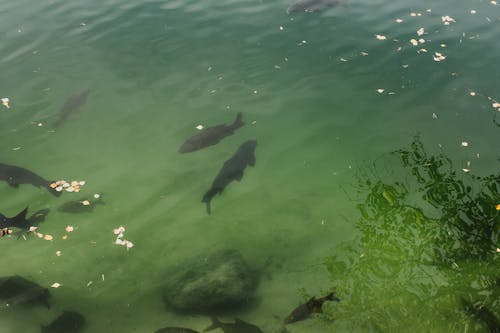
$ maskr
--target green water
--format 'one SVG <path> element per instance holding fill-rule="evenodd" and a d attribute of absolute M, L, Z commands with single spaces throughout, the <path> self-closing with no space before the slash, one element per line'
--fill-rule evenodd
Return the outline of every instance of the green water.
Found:
<path fill-rule="evenodd" d="M 197 255 L 218 249 L 237 249 L 261 276 L 253 305 L 219 316 L 228 321 L 238 317 L 258 325 L 265 332 L 281 332 L 283 318 L 302 301 L 335 290 L 341 302 L 324 304 L 324 314 L 287 326 L 288 332 L 487 332 L 486 324 L 463 310 L 461 297 L 500 315 L 498 275 L 499 188 L 500 112 L 491 105 L 499 101 L 500 6 L 486 1 L 355 1 L 317 13 L 286 15 L 287 1 L 61 1 L 0 0 L 0 98 L 9 97 L 11 109 L 0 108 L 0 162 L 26 167 L 49 179 L 86 180 L 81 193 L 64 193 L 56 199 L 48 191 L 25 184 L 16 189 L 0 182 L 1 214 L 13 216 L 29 205 L 30 212 L 49 207 L 51 211 L 37 232 L 53 235 L 54 239 L 1 237 L 1 276 L 19 274 L 51 290 L 51 307 L 0 309 L 0 332 L 36 332 L 67 308 L 81 312 L 87 320 L 86 332 L 152 332 L 164 326 L 182 326 L 201 331 L 210 324 L 209 316 L 180 314 L 167 310 L 161 299 L 168 269 Z M 248 139 L 257 139 L 256 166 L 247 168 L 241 182 L 234 182 L 212 201 L 212 215 L 207 215 L 201 199 L 224 162 Z M 202 125 L 207 126 L 232 122 L 239 111 L 247 124 L 215 146 L 188 154 L 179 154 L 178 147 Z M 86 103 L 55 131 L 51 128 L 68 96 L 87 88 L 91 90 Z M 56 210 L 65 201 L 91 197 L 99 192 L 105 202 L 90 213 L 70 214 Z M 125 237 L 135 244 L 130 250 L 114 244 L 113 228 L 125 226 Z M 405 165 L 396 151 L 420 152 Z M 448 15 L 456 21 L 444 26 L 441 16 Z M 434 62 L 433 53 L 441 52 L 447 59 Z M 409 40 L 423 38 L 426 42 L 414 47 Z M 444 169 L 432 174 L 432 167 L 441 163 Z M 482 207 L 471 216 L 466 207 Z M 67 225 L 75 226 L 73 233 L 64 231 Z M 61 288 L 48 287 L 57 281 Z"/>

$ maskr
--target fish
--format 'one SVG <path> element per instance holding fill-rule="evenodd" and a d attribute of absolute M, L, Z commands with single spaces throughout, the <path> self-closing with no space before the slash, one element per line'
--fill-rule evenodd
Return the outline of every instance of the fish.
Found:
<path fill-rule="evenodd" d="M 83 213 L 88 213 L 93 212 L 94 208 L 98 205 L 104 205 L 105 203 L 101 198 L 93 200 L 94 199 L 88 200 L 85 198 L 81 198 L 80 200 L 76 200 L 68 201 L 60 205 L 57 209 L 60 212 L 76 214 Z"/>
<path fill-rule="evenodd" d="M 58 117 L 53 126 L 55 128 L 57 128 L 63 123 L 67 120 L 68 116 L 74 113 L 81 107 L 85 104 L 90 91 L 89 89 L 85 89 L 70 96 L 66 101 L 60 111 Z"/>
<path fill-rule="evenodd" d="M 17 188 L 21 184 L 30 184 L 34 186 L 47 189 L 50 193 L 57 197 L 61 195 L 61 192 L 58 192 L 54 187 L 53 189 L 50 185 L 54 182 L 46 180 L 42 177 L 35 173 L 27 169 L 17 166 L 0 163 L 0 180 L 4 180 L 11 186 Z"/>
<path fill-rule="evenodd" d="M 263 331 L 257 326 L 236 318 L 234 323 L 223 323 L 219 321 L 216 317 L 211 317 L 212 324 L 203 331 L 205 332 L 210 331 L 219 328 L 225 333 L 263 333 Z"/>
<path fill-rule="evenodd" d="M 202 202 L 206 204 L 207 213 L 211 215 L 211 201 L 214 196 L 219 193 L 222 193 L 225 187 L 234 180 L 241 181 L 245 169 L 247 165 L 254 166 L 256 162 L 254 152 L 257 144 L 257 140 L 248 140 L 242 144 L 231 158 L 225 162 L 223 166 L 213 181 L 211 188 L 207 191 L 203 197 Z"/>
<path fill-rule="evenodd" d="M 320 11 L 327 8 L 340 5 L 345 6 L 345 0 L 298 0 L 287 8 L 287 14 L 295 13 L 300 12 L 315 12 Z"/>
<path fill-rule="evenodd" d="M 490 333 L 500 333 L 500 321 L 492 311 L 485 307 L 476 305 L 468 301 L 461 297 L 462 304 L 464 309 L 466 313 L 470 314 L 470 315 L 483 323 L 487 326 Z"/>
<path fill-rule="evenodd" d="M 300 305 L 296 308 L 285 318 L 284 323 L 288 324 L 307 319 L 314 313 L 322 313 L 322 306 L 324 302 L 329 301 L 340 301 L 333 293 L 329 293 L 326 297 L 317 298 L 313 297 L 305 303 Z"/>
<path fill-rule="evenodd" d="M 0 299 L 4 300 L 2 305 L 12 307 L 10 306 L 31 305 L 44 305 L 48 308 L 50 308 L 49 300 L 50 294 L 47 288 L 44 288 L 39 285 L 20 276 L 15 275 L 13 276 L 0 277 Z"/>
<path fill-rule="evenodd" d="M 24 229 L 29 229 L 28 223 L 29 225 L 29 223 L 26 217 L 28 209 L 28 207 L 26 207 L 26 208 L 15 216 L 10 218 L 0 213 L 0 229 L 10 228 L 14 227 Z"/>
<path fill-rule="evenodd" d="M 242 115 L 240 111 L 236 117 L 235 121 L 230 125 L 223 124 L 210 127 L 204 128 L 197 133 L 186 140 L 181 146 L 178 151 L 181 153 L 185 153 L 192 152 L 214 145 L 218 143 L 224 138 L 228 136 L 233 135 L 235 130 L 245 125 L 245 124 L 242 120 Z"/>
<path fill-rule="evenodd" d="M 41 326 L 41 333 L 77 333 L 81 331 L 85 324 L 85 319 L 82 315 L 77 312 L 73 311 L 64 311 L 62 314 L 49 324 L 46 326 Z"/>
<path fill-rule="evenodd" d="M 154 332 L 157 333 L 198 333 L 200 332 L 191 329 L 178 327 L 165 327 Z"/>

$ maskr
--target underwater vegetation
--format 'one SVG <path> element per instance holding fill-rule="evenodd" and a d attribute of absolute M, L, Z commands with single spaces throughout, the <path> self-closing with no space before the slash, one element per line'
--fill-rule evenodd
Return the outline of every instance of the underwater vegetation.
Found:
<path fill-rule="evenodd" d="M 325 309 L 326 317 L 336 320 L 332 323 L 339 329 L 369 331 L 404 331 L 410 326 L 414 332 L 430 331 L 463 331 L 478 332 L 491 331 L 492 322 L 497 321 L 500 313 L 498 263 L 498 238 L 500 222 L 499 206 L 500 196 L 500 173 L 483 176 L 473 175 L 469 170 L 455 169 L 451 160 L 442 152 L 430 155 L 417 136 L 408 148 L 403 148 L 381 158 L 359 173 L 356 191 L 360 216 L 357 226 L 359 234 L 353 241 L 347 242 L 335 250 L 335 255 L 326 257 L 324 263 L 343 301 L 335 305 L 335 309 Z M 477 311 L 469 309 L 483 309 L 481 314 L 488 313 L 488 320 L 482 320 Z M 475 305 L 464 308 L 463 302 Z"/>

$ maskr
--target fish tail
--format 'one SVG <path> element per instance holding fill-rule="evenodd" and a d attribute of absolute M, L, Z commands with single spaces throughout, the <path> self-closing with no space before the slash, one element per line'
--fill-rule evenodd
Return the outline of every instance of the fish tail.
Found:
<path fill-rule="evenodd" d="M 231 124 L 232 129 L 236 129 L 245 125 L 245 123 L 242 119 L 242 113 L 240 112 L 239 111 L 235 120 L 232 125 Z"/>
<path fill-rule="evenodd" d="M 221 327 L 221 322 L 215 317 L 211 317 L 212 323 L 211 325 L 204 329 L 204 332 L 210 331 L 215 329 Z"/>
<path fill-rule="evenodd" d="M 28 212 L 28 207 L 25 208 L 25 209 L 18 214 L 12 219 L 14 223 L 14 224 L 18 225 L 21 224 L 25 224 L 29 222 L 26 220 L 27 210 Z"/>
<path fill-rule="evenodd" d="M 206 203 L 206 209 L 208 214 L 211 214 L 211 201 L 214 196 L 218 193 L 219 189 L 217 188 L 212 188 L 206 192 L 202 200 L 202 202 Z"/>

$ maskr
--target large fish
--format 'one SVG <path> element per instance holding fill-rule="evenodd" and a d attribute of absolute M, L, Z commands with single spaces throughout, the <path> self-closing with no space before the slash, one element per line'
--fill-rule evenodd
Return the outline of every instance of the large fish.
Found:
<path fill-rule="evenodd" d="M 210 331 L 219 328 L 225 333 L 263 333 L 263 331 L 258 327 L 254 325 L 239 319 L 235 319 L 235 323 L 224 323 L 220 322 L 216 317 L 212 317 L 212 324 L 203 331 L 205 332 Z"/>
<path fill-rule="evenodd" d="M 289 324 L 295 322 L 304 320 L 310 317 L 314 313 L 322 313 L 322 306 L 324 302 L 329 301 L 340 301 L 332 292 L 326 296 L 319 298 L 312 297 L 310 300 L 305 303 L 300 305 L 291 312 L 285 319 L 284 323 Z"/>
<path fill-rule="evenodd" d="M 235 130 L 241 127 L 245 124 L 242 120 L 242 114 L 238 113 L 236 118 L 234 122 L 230 125 L 223 124 L 205 128 L 201 130 L 196 134 L 192 136 L 184 142 L 178 151 L 182 153 L 192 152 L 206 147 L 214 145 L 221 141 L 224 138 L 233 134 Z"/>
<path fill-rule="evenodd" d="M 21 184 L 30 184 L 36 187 L 40 187 L 45 188 L 51 193 L 56 196 L 62 195 L 60 194 L 62 193 L 57 191 L 49 185 L 53 182 L 45 179 L 33 172 L 24 168 L 16 166 L 0 163 L 0 180 L 6 181 L 9 185 L 13 187 L 17 187 Z"/>
<path fill-rule="evenodd" d="M 41 326 L 41 333 L 77 333 L 81 331 L 85 324 L 85 318 L 80 314 L 76 312 L 72 311 L 64 311 L 63 313 L 47 326 Z"/>
<path fill-rule="evenodd" d="M 84 105 L 87 99 L 89 92 L 89 88 L 74 94 L 67 99 L 60 112 L 58 118 L 52 127 L 57 128 L 67 119 L 69 115 L 77 111 L 80 107 Z"/>
<path fill-rule="evenodd" d="M 345 4 L 345 0 L 299 0 L 294 3 L 287 8 L 287 14 L 293 13 L 300 12 L 314 12 L 322 10 L 330 7 L 342 5 L 343 7 Z"/>
<path fill-rule="evenodd" d="M 157 333 L 200 333 L 198 332 L 187 328 L 173 327 L 165 327 L 154 332 Z"/>
<path fill-rule="evenodd" d="M 219 193 L 222 193 L 225 187 L 234 180 L 241 181 L 245 169 L 247 165 L 254 166 L 256 162 L 254 152 L 257 144 L 257 140 L 248 140 L 242 144 L 234 155 L 230 159 L 226 161 L 214 180 L 210 188 L 203 197 L 202 202 L 206 203 L 207 213 L 211 214 L 211 201 L 214 196 Z"/>
<path fill-rule="evenodd" d="M 44 305 L 50 307 L 48 300 L 50 296 L 48 289 L 41 286 L 22 277 L 16 275 L 14 276 L 0 277 L 0 299 L 3 299 L 2 306 L 33 305 Z"/>

